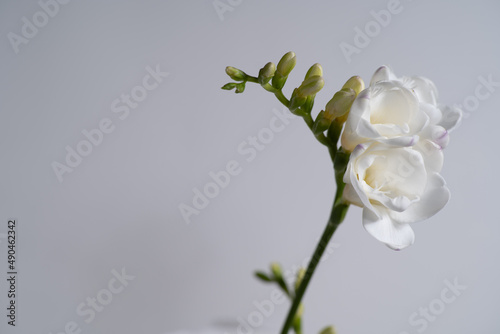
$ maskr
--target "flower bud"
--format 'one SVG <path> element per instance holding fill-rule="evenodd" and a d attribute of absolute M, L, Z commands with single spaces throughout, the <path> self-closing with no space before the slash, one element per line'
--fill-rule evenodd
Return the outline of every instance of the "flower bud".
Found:
<path fill-rule="evenodd" d="M 275 74 L 272 79 L 272 86 L 277 89 L 282 89 L 286 82 L 288 76 L 295 66 L 296 62 L 296 57 L 294 52 L 289 52 L 283 56 L 279 62 L 276 70 Z"/>
<path fill-rule="evenodd" d="M 328 130 L 333 120 L 325 116 L 325 111 L 321 110 L 317 117 L 316 117 L 312 130 L 314 134 L 318 134 Z"/>
<path fill-rule="evenodd" d="M 305 97 L 316 94 L 318 92 L 322 89 L 324 85 L 324 81 L 323 77 L 318 75 L 315 75 L 310 77 L 303 81 L 301 85 L 299 87 L 297 93 L 297 95 L 301 97 Z"/>
<path fill-rule="evenodd" d="M 295 88 L 293 92 L 292 91 L 292 96 L 291 96 L 289 109 L 293 111 L 304 105 L 307 100 L 307 97 L 303 96 L 299 96 L 298 93 L 299 88 Z"/>
<path fill-rule="evenodd" d="M 280 279 L 283 277 L 282 271 L 281 267 L 279 263 L 274 262 L 272 263 L 271 264 L 271 271 L 273 274 L 275 278 Z"/>
<path fill-rule="evenodd" d="M 327 327 L 322 330 L 321 330 L 320 334 L 336 334 L 336 332 L 333 326 L 329 326 Z"/>
<path fill-rule="evenodd" d="M 300 303 L 297 309 L 297 311 L 295 315 L 296 320 L 298 318 L 299 320 L 302 316 L 304 312 L 304 308 L 303 303 Z M 300 320 L 299 321 L 300 323 Z"/>
<path fill-rule="evenodd" d="M 295 290 L 297 291 L 302 281 L 306 271 L 304 268 L 300 268 L 297 274 L 295 285 Z"/>
<path fill-rule="evenodd" d="M 356 97 L 356 92 L 351 88 L 344 88 L 336 93 L 333 97 L 327 104 L 325 108 L 325 112 L 324 117 L 325 117 L 331 120 L 338 119 L 341 123 L 345 122 L 349 111 Z"/>
<path fill-rule="evenodd" d="M 229 66 L 226 67 L 226 72 L 233 80 L 238 81 L 246 81 L 247 79 L 247 74 L 240 70 L 236 68 Z"/>
<path fill-rule="evenodd" d="M 220 88 L 226 90 L 231 90 L 235 88 L 236 87 L 236 83 L 229 83 L 225 84 L 225 85 Z"/>
<path fill-rule="evenodd" d="M 288 52 L 282 57 L 277 66 L 277 73 L 283 77 L 288 77 L 288 76 L 295 66 L 296 64 L 296 56 L 294 52 Z"/>
<path fill-rule="evenodd" d="M 259 71 L 258 80 L 261 85 L 264 85 L 268 83 L 275 74 L 276 70 L 276 66 L 273 62 L 269 62 Z"/>
<path fill-rule="evenodd" d="M 306 74 L 305 79 L 307 79 L 313 76 L 321 76 L 323 75 L 323 71 L 321 65 L 317 63 L 310 67 L 310 68 Z"/>
<path fill-rule="evenodd" d="M 353 76 L 346 82 L 342 88 L 343 89 L 350 88 L 354 90 L 357 96 L 365 87 L 364 82 L 361 77 L 357 76 Z"/>
<path fill-rule="evenodd" d="M 235 88 L 235 93 L 243 93 L 243 92 L 245 88 L 245 82 L 240 82 L 242 83 L 237 83 L 235 86 L 236 90 Z"/>

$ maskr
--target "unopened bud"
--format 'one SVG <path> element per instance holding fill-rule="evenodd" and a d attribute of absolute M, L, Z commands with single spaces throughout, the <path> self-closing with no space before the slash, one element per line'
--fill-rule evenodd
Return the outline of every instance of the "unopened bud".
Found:
<path fill-rule="evenodd" d="M 353 76 L 346 82 L 342 88 L 343 89 L 350 88 L 354 90 L 357 96 L 365 87 L 364 82 L 361 77 L 357 76 Z"/>
<path fill-rule="evenodd" d="M 303 268 L 300 268 L 297 274 L 295 285 L 295 290 L 299 290 L 298 289 L 301 283 L 306 272 L 307 271 Z"/>
<path fill-rule="evenodd" d="M 351 88 L 344 88 L 336 93 L 333 97 L 327 104 L 325 108 L 325 117 L 331 120 L 335 119 L 339 119 L 339 121 L 344 122 L 356 97 L 356 92 Z"/>
<path fill-rule="evenodd" d="M 286 53 L 280 60 L 277 66 L 277 73 L 284 77 L 287 77 L 296 65 L 296 57 L 295 53 L 290 51 L 291 52 Z"/>
<path fill-rule="evenodd" d="M 321 330 L 320 334 L 336 334 L 336 332 L 333 326 L 329 326 L 327 327 L 322 330 Z"/>
<path fill-rule="evenodd" d="M 316 76 L 321 76 L 323 75 L 323 71 L 321 65 L 317 63 L 313 65 L 312 65 L 306 74 L 305 79 L 308 79 L 309 77 Z"/>
<path fill-rule="evenodd" d="M 277 89 L 281 90 L 284 86 L 288 77 L 288 76 L 295 66 L 296 60 L 295 53 L 289 52 L 283 56 L 279 62 L 276 70 L 275 74 L 272 79 L 272 86 Z"/>
<path fill-rule="evenodd" d="M 312 130 L 314 134 L 318 134 L 328 130 L 333 120 L 334 119 L 329 118 L 325 116 L 325 112 L 323 109 L 317 116 L 313 125 L 313 129 Z"/>
<path fill-rule="evenodd" d="M 304 105 L 307 100 L 307 97 L 305 96 L 301 96 L 298 94 L 299 90 L 299 88 L 295 88 L 293 92 L 292 91 L 292 96 L 291 96 L 289 109 L 293 111 Z"/>
<path fill-rule="evenodd" d="M 235 88 L 236 87 L 236 83 L 229 83 L 225 84 L 225 85 L 220 88 L 226 90 L 231 90 Z"/>
<path fill-rule="evenodd" d="M 242 83 L 238 83 L 234 86 L 236 87 L 235 92 L 236 93 L 243 93 L 243 92 L 245 89 L 245 82 L 240 82 Z"/>
<path fill-rule="evenodd" d="M 324 81 L 323 77 L 318 75 L 315 75 L 310 77 L 303 81 L 299 88 L 298 87 L 297 95 L 301 97 L 305 97 L 316 94 L 318 92 L 323 88 L 325 82 Z"/>
<path fill-rule="evenodd" d="M 259 71 L 258 80 L 261 85 L 264 85 L 268 83 L 275 74 L 276 70 L 276 66 L 273 62 L 269 62 Z"/>
<path fill-rule="evenodd" d="M 283 277 L 282 271 L 281 267 L 279 263 L 274 262 L 272 263 L 271 264 L 271 272 L 273 273 L 274 277 L 279 279 Z"/>
<path fill-rule="evenodd" d="M 248 76 L 247 75 L 247 74 L 240 70 L 236 68 L 229 66 L 226 67 L 226 72 L 233 80 L 238 81 L 246 81 Z"/>

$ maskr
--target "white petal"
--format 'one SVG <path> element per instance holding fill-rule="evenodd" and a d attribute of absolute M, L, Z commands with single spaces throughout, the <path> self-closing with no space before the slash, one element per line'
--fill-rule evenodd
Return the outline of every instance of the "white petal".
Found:
<path fill-rule="evenodd" d="M 440 172 L 443 166 L 444 157 L 442 148 L 438 145 L 430 140 L 426 139 L 422 139 L 412 148 L 420 152 L 423 158 L 425 165 L 426 169 L 429 173 Z"/>
<path fill-rule="evenodd" d="M 409 148 L 392 148 L 379 144 L 374 144 L 369 147 L 363 156 L 357 160 L 361 160 L 364 156 L 368 155 L 377 157 L 377 159 L 372 159 L 372 163 L 367 167 L 364 174 L 359 173 L 360 178 L 364 179 L 372 188 L 384 193 L 391 198 L 395 198 L 399 196 L 405 196 L 411 201 L 423 194 L 428 176 L 423 158 L 420 152 Z M 371 198 L 371 192 L 368 196 Z"/>
<path fill-rule="evenodd" d="M 392 71 L 388 66 L 384 65 L 382 66 L 376 70 L 372 77 L 370 84 L 370 86 L 378 82 L 383 81 L 394 80 L 397 78 L 396 77 Z"/>
<path fill-rule="evenodd" d="M 352 191 L 358 195 L 360 201 L 364 207 L 372 208 L 372 206 L 365 191 L 364 186 L 360 181 L 364 176 L 366 166 L 363 166 L 363 160 L 367 160 L 362 158 L 361 165 L 357 158 L 363 153 L 365 152 L 366 148 L 364 145 L 358 145 L 354 150 L 351 155 L 343 180 L 346 184 L 352 186 Z M 359 178 L 358 174 L 363 174 Z"/>
<path fill-rule="evenodd" d="M 429 115 L 424 112 L 421 108 L 421 105 L 419 105 L 419 110 L 412 115 L 411 122 L 409 122 L 410 127 L 413 134 L 420 132 L 423 129 L 430 123 L 430 119 Z"/>
<path fill-rule="evenodd" d="M 353 103 L 342 134 L 341 141 L 342 146 L 352 152 L 357 145 L 367 141 L 367 138 L 378 137 L 378 133 L 373 128 L 365 119 L 369 119 L 370 105 L 370 91 L 366 89 L 359 94 Z"/>
<path fill-rule="evenodd" d="M 366 208 L 363 209 L 363 224 L 366 231 L 378 240 L 385 244 L 392 249 L 396 250 L 400 250 L 409 246 L 414 243 L 414 233 L 411 227 L 407 224 L 399 224 L 391 219 L 386 209 L 385 209 L 376 205 L 377 213 L 374 212 Z"/>
<path fill-rule="evenodd" d="M 450 193 L 443 178 L 437 173 L 431 173 L 428 178 L 426 188 L 419 201 L 413 204 L 404 212 L 390 212 L 391 218 L 400 223 L 411 223 L 424 220 L 432 216 L 442 209 L 450 199 Z"/>
<path fill-rule="evenodd" d="M 411 82 L 411 87 L 415 93 L 418 97 L 420 101 L 434 105 L 436 105 L 438 97 L 438 92 L 436 87 L 434 83 L 430 80 L 424 77 L 414 76 L 407 81 Z"/>
<path fill-rule="evenodd" d="M 391 211 L 402 212 L 408 209 L 411 204 L 419 200 L 418 196 L 411 199 L 403 195 L 400 195 L 392 198 L 383 193 L 379 192 L 380 193 L 376 193 L 370 194 L 370 198 L 372 201 L 379 202 L 383 206 Z"/>
<path fill-rule="evenodd" d="M 387 82 L 380 82 L 370 87 L 370 122 L 373 124 L 395 124 L 401 126 L 410 123 L 414 114 L 416 114 L 419 109 L 418 101 L 415 95 L 410 91 L 402 86 L 399 82 L 389 81 Z"/>
<path fill-rule="evenodd" d="M 360 197 L 355 190 L 350 184 L 346 184 L 346 185 L 343 192 L 343 196 L 346 201 L 352 204 L 360 207 L 364 207 L 364 205 L 361 200 Z"/>
<path fill-rule="evenodd" d="M 447 130 L 441 126 L 437 125 L 431 125 L 427 127 L 420 133 L 420 134 L 423 139 L 426 139 L 431 141 L 438 145 L 441 148 L 446 148 L 449 142 L 449 134 Z"/>
<path fill-rule="evenodd" d="M 459 125 L 462 119 L 463 115 L 463 114 L 462 110 L 457 107 L 452 107 L 442 105 L 438 107 L 441 109 L 442 113 L 442 118 L 438 125 L 440 125 L 444 128 L 449 131 L 451 131 Z"/>
<path fill-rule="evenodd" d="M 378 141 L 385 144 L 389 146 L 400 147 L 407 147 L 412 146 L 419 141 L 419 136 L 403 136 L 401 137 L 387 138 L 383 138 L 376 141 Z"/>
<path fill-rule="evenodd" d="M 443 117 L 441 109 L 434 105 L 433 105 L 426 103 L 422 103 L 420 104 L 420 108 L 429 118 L 429 124 L 437 124 L 441 121 Z"/>

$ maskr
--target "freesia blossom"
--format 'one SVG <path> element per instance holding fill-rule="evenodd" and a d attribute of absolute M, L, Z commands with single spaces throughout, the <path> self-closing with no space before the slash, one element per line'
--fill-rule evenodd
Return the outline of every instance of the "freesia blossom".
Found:
<path fill-rule="evenodd" d="M 409 224 L 429 218 L 443 208 L 449 199 L 450 195 L 444 180 L 439 173 L 442 166 L 442 150 L 437 146 L 430 146 L 435 149 L 432 154 L 420 150 L 417 146 L 411 147 L 393 147 L 374 141 L 368 144 L 361 144 L 356 147 L 351 155 L 344 178 L 346 185 L 344 192 L 344 198 L 351 203 L 363 207 L 363 224 L 368 233 L 391 248 L 399 250 L 411 245 L 414 241 L 414 233 Z M 425 159 L 432 156 L 434 159 Z"/>
<path fill-rule="evenodd" d="M 397 78 L 388 67 L 382 66 L 374 74 L 368 87 L 358 95 L 351 108 L 342 137 L 342 145 L 346 150 L 351 151 L 359 144 L 374 140 L 394 146 L 411 146 L 417 143 L 418 139 L 431 140 L 442 148 L 447 146 L 449 139 L 448 134 L 460 122 L 462 113 L 458 108 L 438 104 L 437 99 L 438 95 L 437 90 L 433 82 L 426 78 L 417 76 Z"/>
<path fill-rule="evenodd" d="M 445 105 L 438 103 L 438 91 L 435 85 L 430 79 L 419 76 L 404 77 L 398 78 L 388 66 L 381 66 L 374 74 L 369 85 L 375 87 L 382 82 L 397 82 L 407 89 L 413 92 L 419 102 L 419 107 L 429 118 L 429 122 L 419 134 L 420 138 L 431 140 L 444 149 L 449 141 L 449 134 L 460 122 L 462 118 L 462 112 L 459 108 Z"/>
<path fill-rule="evenodd" d="M 436 86 L 427 78 L 415 76 L 398 78 L 388 67 L 382 66 L 374 74 L 369 86 L 359 94 L 353 103 L 346 121 L 341 140 L 343 149 L 352 152 L 344 178 L 346 185 L 344 197 L 348 202 L 363 207 L 363 225 L 370 234 L 393 249 L 402 249 L 412 244 L 414 240 L 414 234 L 409 224 L 429 218 L 443 208 L 451 196 L 440 173 L 443 163 L 443 150 L 448 144 L 449 134 L 460 122 L 462 114 L 460 109 L 439 104 Z"/>

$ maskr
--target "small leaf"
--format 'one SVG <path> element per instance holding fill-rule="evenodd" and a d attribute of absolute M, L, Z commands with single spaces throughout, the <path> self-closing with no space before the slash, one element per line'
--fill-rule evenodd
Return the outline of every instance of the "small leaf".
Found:
<path fill-rule="evenodd" d="M 261 280 L 267 282 L 272 282 L 273 280 L 266 274 L 262 272 L 258 271 L 256 273 L 255 271 L 255 276 Z"/>

